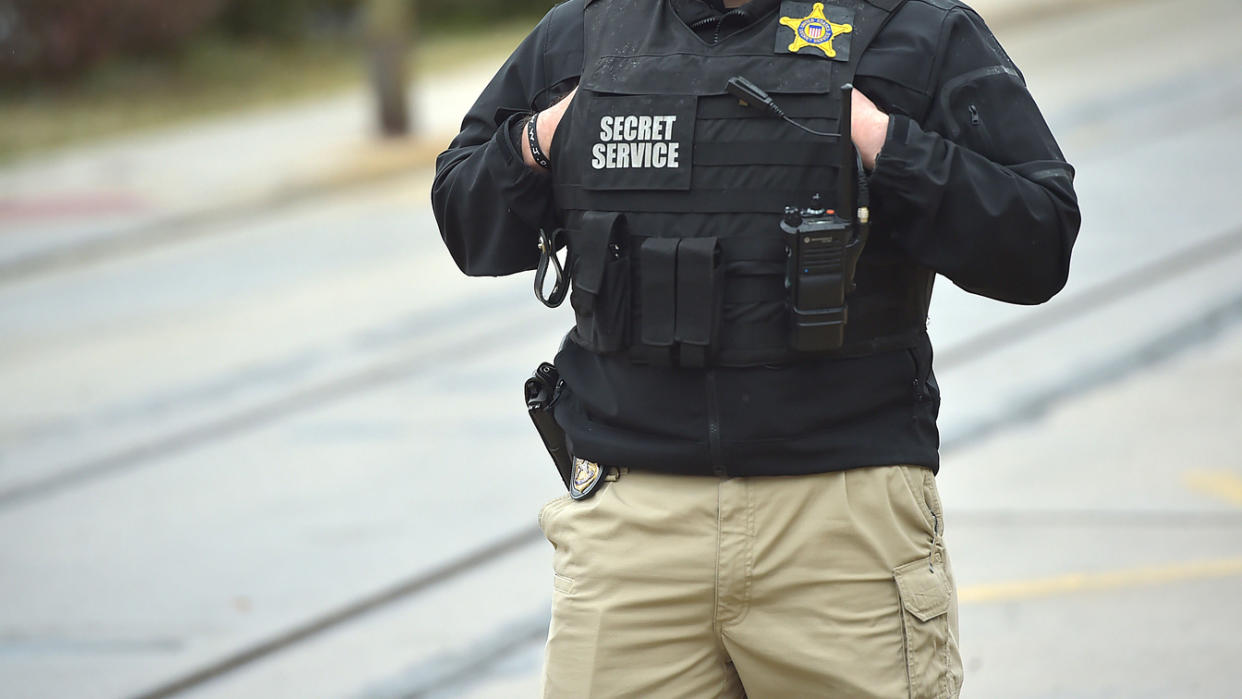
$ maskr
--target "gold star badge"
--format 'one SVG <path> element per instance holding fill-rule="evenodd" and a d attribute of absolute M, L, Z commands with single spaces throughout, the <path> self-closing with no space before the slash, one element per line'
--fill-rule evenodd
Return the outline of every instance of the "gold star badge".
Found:
<path fill-rule="evenodd" d="M 782 16 L 779 21 L 783 25 L 792 29 L 795 35 L 794 40 L 786 49 L 791 53 L 798 53 L 803 47 L 812 47 L 823 52 L 826 57 L 835 58 L 837 54 L 832 41 L 839 35 L 851 33 L 853 29 L 852 24 L 832 22 L 824 13 L 824 3 L 816 2 L 809 14 L 803 17 L 790 17 Z"/>

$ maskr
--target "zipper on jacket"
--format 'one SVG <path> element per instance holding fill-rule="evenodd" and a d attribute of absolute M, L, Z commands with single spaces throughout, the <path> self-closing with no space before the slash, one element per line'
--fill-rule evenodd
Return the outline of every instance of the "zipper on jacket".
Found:
<path fill-rule="evenodd" d="M 907 352 L 913 364 L 914 374 L 912 385 L 913 394 L 913 398 L 916 404 L 922 402 L 929 396 L 923 378 L 923 369 L 919 360 L 916 348 L 909 348 Z"/>
<path fill-rule="evenodd" d="M 702 29 L 713 23 L 715 24 L 714 32 L 710 43 L 714 45 L 718 43 L 721 24 L 723 20 L 723 15 L 715 17 L 709 17 L 701 19 L 691 24 L 690 27 L 696 34 Z"/>
<path fill-rule="evenodd" d="M 984 123 L 977 107 L 975 104 L 970 104 L 968 107 L 970 129 L 974 132 L 971 135 L 977 143 L 976 148 L 981 148 L 980 152 L 990 152 L 991 146 L 991 138 L 988 126 Z"/>
<path fill-rule="evenodd" d="M 730 17 L 738 17 L 745 21 L 749 19 L 749 14 L 740 8 L 736 8 L 715 17 L 706 17 L 689 24 L 690 28 L 697 33 L 701 29 L 706 28 L 708 25 L 715 24 L 714 31 L 710 43 L 714 45 L 720 42 L 721 36 L 721 30 L 726 19 Z"/>
<path fill-rule="evenodd" d="M 693 22 L 690 26 L 690 28 L 696 31 L 714 22 L 718 22 L 721 17 L 717 16 L 715 17 L 706 17 Z"/>
<path fill-rule="evenodd" d="M 713 474 L 720 478 L 728 477 L 727 469 L 724 464 L 719 413 L 719 403 L 715 375 L 712 370 L 708 368 L 705 372 L 705 381 L 708 421 L 708 440 L 709 452 L 711 457 Z"/>

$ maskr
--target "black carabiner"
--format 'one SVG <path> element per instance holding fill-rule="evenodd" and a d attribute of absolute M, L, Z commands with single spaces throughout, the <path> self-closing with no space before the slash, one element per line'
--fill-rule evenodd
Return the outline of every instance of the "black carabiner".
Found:
<path fill-rule="evenodd" d="M 542 228 L 539 234 L 540 259 L 536 271 L 534 283 L 534 291 L 538 300 L 549 308 L 557 308 L 563 303 L 569 288 L 568 280 L 563 267 L 556 255 L 559 238 L 562 229 L 556 229 L 550 237 Z M 555 276 L 555 283 L 549 295 L 545 297 L 543 289 L 549 265 L 553 268 Z"/>

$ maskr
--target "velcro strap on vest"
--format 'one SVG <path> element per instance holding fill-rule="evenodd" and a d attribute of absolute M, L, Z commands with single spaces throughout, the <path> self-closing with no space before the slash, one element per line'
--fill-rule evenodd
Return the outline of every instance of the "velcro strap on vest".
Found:
<path fill-rule="evenodd" d="M 729 143 L 695 143 L 692 161 L 698 166 L 758 165 L 803 166 L 817 166 L 836 169 L 837 148 L 834 141 L 826 140 L 816 141 L 794 141 L 778 142 L 756 141 L 741 141 Z"/>
<path fill-rule="evenodd" d="M 725 189 L 697 190 L 688 192 L 660 190 L 643 191 L 641 198 L 634 196 L 633 192 L 612 190 L 598 190 L 579 185 L 562 185 L 555 185 L 555 196 L 559 206 L 565 210 L 676 213 L 691 211 L 699 213 L 771 213 L 779 215 L 790 205 L 810 204 L 818 190 L 777 190 Z"/>
<path fill-rule="evenodd" d="M 727 238 L 720 241 L 720 246 L 726 262 L 747 261 L 779 261 L 783 264 L 786 257 L 786 245 L 782 237 L 775 235 Z"/>
<path fill-rule="evenodd" d="M 725 305 L 738 305 L 771 302 L 782 302 L 786 300 L 788 295 L 783 274 L 767 274 L 763 275 L 733 275 L 728 277 L 723 294 L 723 301 Z"/>
<path fill-rule="evenodd" d="M 661 347 L 671 347 L 675 340 L 676 308 L 676 268 L 677 252 L 680 240 L 672 238 L 649 238 L 643 242 L 639 252 L 640 301 L 642 310 L 640 336 L 643 344 Z"/>
<path fill-rule="evenodd" d="M 837 117 L 840 110 L 838 93 L 831 91 L 823 94 L 811 95 L 779 95 L 775 96 L 786 116 L 800 121 L 807 120 L 818 120 L 806 125 L 821 131 L 836 131 Z M 764 110 L 740 104 L 736 97 L 729 95 L 699 97 L 697 116 L 698 120 L 722 119 L 772 119 L 771 114 Z"/>
<path fill-rule="evenodd" d="M 678 247 L 677 261 L 675 338 L 680 343 L 679 356 L 681 366 L 700 368 L 706 365 L 708 350 L 712 343 L 718 304 L 719 287 L 716 262 L 718 253 L 717 238 L 682 238 Z"/>

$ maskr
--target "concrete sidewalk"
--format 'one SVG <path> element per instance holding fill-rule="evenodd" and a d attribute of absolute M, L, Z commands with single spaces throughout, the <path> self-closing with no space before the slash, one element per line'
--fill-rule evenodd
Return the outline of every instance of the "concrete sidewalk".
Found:
<path fill-rule="evenodd" d="M 370 95 L 360 88 L 334 97 L 301 102 L 282 107 L 194 122 L 47 154 L 0 169 L 0 280 L 16 278 L 73 261 L 182 236 L 201 220 L 254 210 L 428 166 L 456 132 L 461 118 L 502 60 L 500 56 L 416 82 L 411 91 L 420 136 L 402 141 L 383 143 L 373 135 Z M 974 5 L 1000 33 L 1020 23 L 1038 21 L 1113 0 L 977 0 Z"/>
<path fill-rule="evenodd" d="M 54 265 L 73 255 L 87 256 L 116 244 L 118 239 L 174 237 L 203 218 L 266 207 L 308 195 L 363 183 L 430 164 L 455 131 L 462 115 L 495 68 L 485 61 L 456 72 L 420 82 L 411 89 L 414 114 L 424 137 L 385 142 L 374 135 L 369 97 L 361 88 L 335 96 L 269 109 L 184 124 L 56 152 L 0 169 L 0 279 L 11 278 Z"/>

